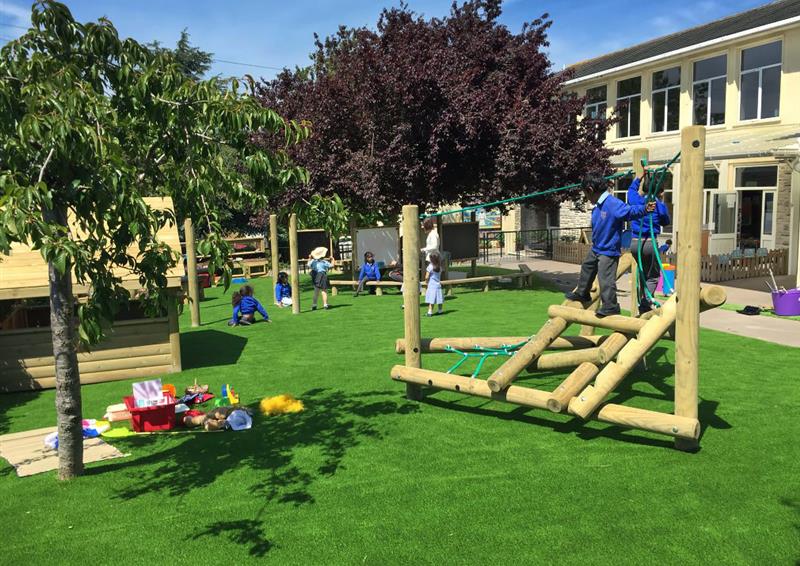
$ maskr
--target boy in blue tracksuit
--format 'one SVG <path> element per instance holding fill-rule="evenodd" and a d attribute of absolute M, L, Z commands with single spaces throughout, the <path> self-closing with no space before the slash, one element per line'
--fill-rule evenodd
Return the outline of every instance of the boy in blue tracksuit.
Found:
<path fill-rule="evenodd" d="M 358 286 L 354 296 L 358 296 L 362 291 L 367 281 L 380 281 L 381 277 L 379 268 L 375 262 L 373 252 L 367 251 L 364 255 L 364 262 L 361 268 L 358 278 Z M 371 295 L 375 293 L 375 287 L 371 287 L 370 291 Z"/>
<path fill-rule="evenodd" d="M 638 246 L 641 239 L 641 261 L 638 282 L 639 312 L 643 313 L 652 310 L 652 305 L 649 297 L 654 294 L 657 286 L 660 273 L 660 268 L 655 249 L 658 244 L 657 238 L 661 231 L 661 227 L 669 225 L 671 220 L 668 210 L 663 201 L 663 188 L 657 196 L 655 203 L 655 210 L 643 218 L 631 221 L 632 240 L 631 247 L 635 261 L 639 262 Z M 642 179 L 636 177 L 628 189 L 627 200 L 629 205 L 642 205 L 646 204 L 645 184 Z M 650 227 L 652 221 L 652 235 Z M 649 290 L 649 296 L 645 289 Z"/>
<path fill-rule="evenodd" d="M 257 299 L 253 296 L 254 292 L 251 286 L 245 285 L 238 291 L 234 293 L 232 297 L 233 315 L 232 320 L 227 323 L 231 326 L 252 324 L 255 320 L 254 316 L 255 312 L 259 312 L 266 322 L 271 322 L 266 311 Z"/>
<path fill-rule="evenodd" d="M 609 186 L 608 181 L 599 175 L 589 175 L 582 183 L 585 196 L 589 200 L 596 203 L 592 211 L 592 246 L 582 265 L 578 285 L 574 291 L 565 295 L 568 300 L 586 302 L 590 300 L 590 292 L 595 279 L 599 277 L 601 305 L 597 312 L 598 317 L 619 314 L 620 310 L 616 295 L 616 276 L 617 266 L 621 252 L 621 239 L 624 222 L 644 217 L 649 212 L 655 211 L 655 204 L 650 202 L 646 205 L 630 206 L 608 192 Z"/>

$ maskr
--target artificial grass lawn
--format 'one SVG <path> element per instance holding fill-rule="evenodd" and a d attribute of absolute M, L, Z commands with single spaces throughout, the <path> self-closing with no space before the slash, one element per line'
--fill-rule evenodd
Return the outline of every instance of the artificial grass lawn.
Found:
<path fill-rule="evenodd" d="M 780 316 L 775 314 L 774 310 L 770 309 L 763 309 L 763 307 L 759 316 L 766 316 L 780 319 L 789 320 L 800 321 L 800 316 Z M 721 307 L 722 309 L 736 312 L 744 309 L 745 305 L 731 304 L 726 303 Z"/>
<path fill-rule="evenodd" d="M 196 379 L 218 391 L 221 383 L 229 383 L 252 405 L 265 395 L 292 393 L 304 401 L 308 410 L 300 414 L 257 419 L 252 431 L 135 437 L 112 441 L 128 458 L 90 465 L 86 476 L 62 485 L 51 473 L 19 480 L 8 465 L 0 466 L 0 497 L 6 519 L 0 563 L 227 563 L 262 557 L 281 564 L 492 563 L 647 563 L 792 564 L 799 558 L 800 473 L 796 409 L 800 401 L 800 350 L 710 331 L 701 331 L 701 451 L 691 455 L 673 450 L 671 439 L 593 422 L 585 425 L 567 417 L 440 391 L 419 404 L 403 398 L 404 386 L 389 379 L 389 367 L 403 360 L 393 350 L 403 326 L 399 294 L 353 298 L 346 292 L 332 299 L 333 310 L 310 312 L 309 292 L 302 294 L 303 314 L 270 307 L 270 279 L 253 281 L 275 323 L 229 329 L 230 301 L 216 288 L 202 304 L 203 327 L 189 329 L 187 311 L 182 320 L 183 373 L 164 378 L 182 388 Z M 529 335 L 546 320 L 546 306 L 561 299 L 548 290 L 460 290 L 446 305 L 446 315 L 422 320 L 423 336 Z M 617 392 L 617 402 L 669 411 L 673 379 L 673 342 L 663 342 L 647 357 L 648 371 L 638 369 Z M 0 396 L 0 434 L 54 424 L 53 390 L 39 393 Z M 130 381 L 84 386 L 84 415 L 95 418 L 130 389 Z M 564 374 L 525 377 L 524 383 L 552 390 Z M 423 358 L 424 367 L 443 370 L 455 361 L 450 355 L 430 355 Z"/>

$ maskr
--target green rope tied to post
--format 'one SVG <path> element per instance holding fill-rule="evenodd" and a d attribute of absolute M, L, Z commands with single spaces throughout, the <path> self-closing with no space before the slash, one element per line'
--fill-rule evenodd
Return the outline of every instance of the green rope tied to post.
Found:
<path fill-rule="evenodd" d="M 658 168 L 654 172 L 655 177 L 653 182 L 648 185 L 648 190 L 646 202 L 651 202 L 655 201 L 659 190 L 670 168 L 680 157 L 679 151 L 672 159 L 663 166 Z M 647 287 L 643 265 L 642 256 L 643 240 L 642 242 L 643 226 L 640 222 L 638 237 L 638 247 L 637 251 L 638 259 L 638 268 L 639 276 L 644 283 L 641 287 L 643 288 L 648 299 L 654 306 L 659 307 L 660 303 L 655 298 Z M 650 238 L 661 275 L 664 276 L 665 272 L 658 248 L 656 244 L 652 214 L 648 214 Z M 638 285 L 635 291 L 637 302 L 641 301 Z M 646 169 L 647 165 L 647 160 L 642 160 L 642 164 Z"/>
<path fill-rule="evenodd" d="M 488 348 L 479 346 L 475 346 L 475 352 L 465 352 L 447 345 L 444 349 L 449 352 L 458 354 L 462 356 L 446 373 L 452 373 L 464 364 L 470 358 L 474 357 L 479 358 L 476 368 L 470 378 L 475 378 L 479 373 L 487 359 L 498 356 L 513 356 L 517 350 L 529 342 L 530 339 L 517 343 L 518 344 L 503 345 L 499 348 Z"/>
<path fill-rule="evenodd" d="M 427 214 L 421 214 L 419 218 L 437 217 L 462 213 L 484 208 L 520 201 L 561 191 L 573 189 L 581 187 L 582 183 L 574 183 L 567 185 L 548 189 L 516 197 L 470 206 L 456 210 L 439 212 Z M 629 170 L 624 172 L 620 172 L 604 177 L 607 180 L 611 180 L 632 175 L 634 170 Z"/>

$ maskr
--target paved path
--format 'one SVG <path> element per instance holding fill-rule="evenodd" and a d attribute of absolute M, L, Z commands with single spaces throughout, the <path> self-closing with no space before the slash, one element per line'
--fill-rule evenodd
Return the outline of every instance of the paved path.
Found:
<path fill-rule="evenodd" d="M 800 322 L 765 316 L 746 316 L 733 311 L 718 309 L 712 309 L 701 314 L 700 321 L 702 327 L 775 343 L 800 348 Z M 543 259 L 535 259 L 521 260 L 506 259 L 493 265 L 514 268 L 520 263 L 525 263 L 541 277 L 549 281 L 562 290 L 569 291 L 576 285 L 580 266 L 572 264 Z M 771 305 L 771 297 L 760 278 L 731 282 L 731 285 L 721 285 L 727 293 L 727 300 L 729 304 L 762 306 Z M 630 306 L 630 277 L 624 276 L 618 281 L 618 294 L 623 307 Z M 778 285 L 791 286 L 793 277 L 780 277 Z M 758 290 L 759 284 L 765 288 L 763 292 Z"/>

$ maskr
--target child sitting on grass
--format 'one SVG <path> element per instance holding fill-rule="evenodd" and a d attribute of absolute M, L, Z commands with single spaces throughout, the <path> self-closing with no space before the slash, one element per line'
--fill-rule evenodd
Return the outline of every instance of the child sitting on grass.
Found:
<path fill-rule="evenodd" d="M 232 320 L 227 324 L 230 326 L 243 325 L 251 325 L 255 320 L 254 316 L 255 312 L 259 312 L 263 317 L 265 322 L 271 322 L 265 309 L 255 297 L 253 288 L 249 285 L 245 285 L 238 291 L 234 293 L 232 297 L 233 315 Z"/>
<path fill-rule="evenodd" d="M 364 255 L 364 263 L 361 268 L 358 278 L 359 281 L 357 289 L 353 295 L 357 297 L 363 291 L 365 284 L 369 281 L 373 281 L 377 282 L 381 280 L 380 270 L 375 262 L 373 252 L 367 251 Z M 374 286 L 370 288 L 370 294 L 375 294 L 375 288 Z"/>
<path fill-rule="evenodd" d="M 278 280 L 275 286 L 275 305 L 282 308 L 287 307 L 292 305 L 292 290 L 288 280 L 288 276 L 286 272 L 280 272 L 278 275 Z"/>
<path fill-rule="evenodd" d="M 441 259 L 438 252 L 434 251 L 429 254 L 429 263 L 427 267 L 425 279 L 427 283 L 427 289 L 425 299 L 428 304 L 427 317 L 433 316 L 433 308 L 434 304 L 438 306 L 437 314 L 442 314 L 443 306 L 443 298 L 441 282 Z"/>

